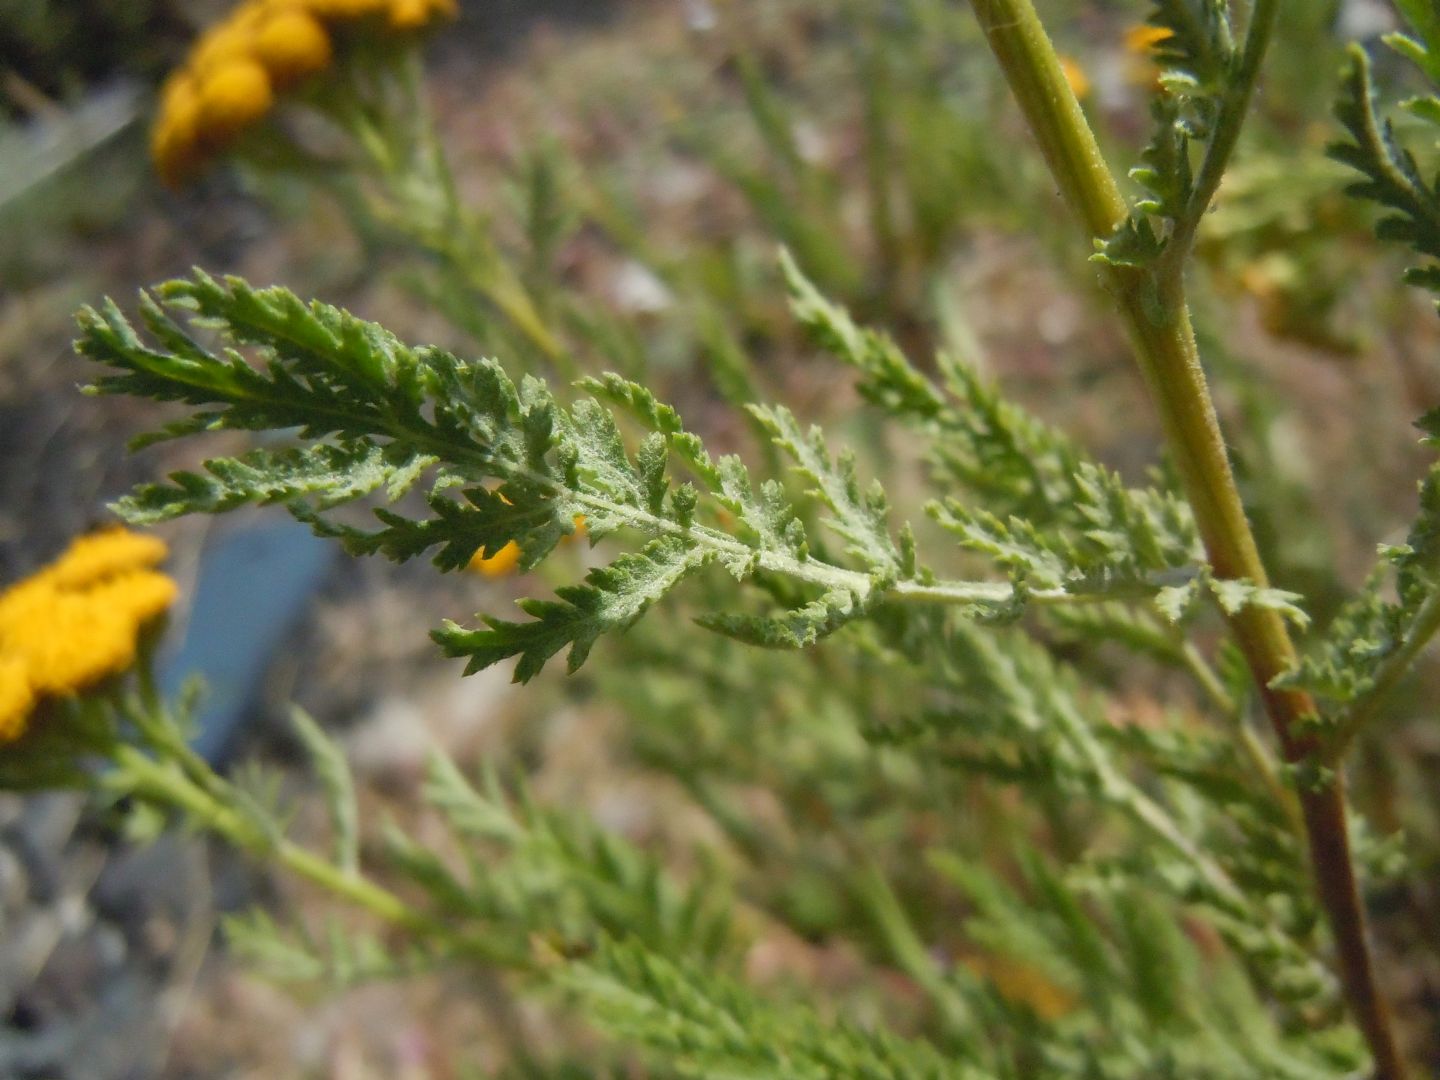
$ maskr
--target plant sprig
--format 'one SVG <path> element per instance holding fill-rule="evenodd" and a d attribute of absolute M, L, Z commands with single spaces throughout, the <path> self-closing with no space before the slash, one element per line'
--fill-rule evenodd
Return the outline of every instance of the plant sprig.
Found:
<path fill-rule="evenodd" d="M 702 624 L 758 644 L 787 647 L 810 644 L 885 603 L 921 602 L 957 606 L 974 615 L 1014 614 L 1022 606 L 1161 596 L 1194 552 L 1182 506 L 1166 496 L 1129 492 L 1097 468 L 1070 480 L 1085 547 L 1035 534 L 1008 556 L 963 521 L 957 502 L 936 511 L 971 548 L 994 556 L 1011 581 L 939 579 L 919 562 L 907 527 L 894 537 L 882 491 L 863 487 L 851 456 L 832 457 L 818 428 L 806 431 L 786 409 L 756 407 L 755 415 L 828 511 L 826 525 L 845 541 L 845 563 L 821 560 L 794 503 L 779 481 L 754 482 L 739 457 L 712 458 L 675 412 L 644 389 L 614 375 L 582 383 L 594 395 L 564 407 L 537 378 L 514 382 L 494 360 L 464 361 L 441 349 L 408 347 L 380 327 L 322 303 L 304 304 L 285 289 L 262 289 L 198 272 L 141 297 L 142 322 L 156 344 L 149 344 L 113 304 L 81 314 L 80 352 L 120 371 L 98 381 L 98 392 L 136 394 L 193 406 L 193 416 L 148 438 L 178 438 L 221 429 L 298 429 L 302 444 L 209 460 L 203 473 L 176 472 L 167 483 L 142 486 L 117 505 L 127 520 L 147 522 L 253 504 L 277 504 L 352 551 L 404 560 L 433 550 L 440 569 L 459 569 L 477 552 L 518 543 L 525 569 L 545 559 L 582 516 L 592 538 L 638 534 L 639 545 L 548 600 L 521 600 L 528 622 L 486 616 L 480 630 L 449 624 L 435 633 L 442 646 L 477 670 L 517 656 L 516 679 L 526 682 L 567 647 L 569 671 L 579 667 L 600 635 L 625 629 L 676 586 L 714 562 L 744 582 L 758 574 L 780 575 L 813 592 L 807 601 L 775 617 L 706 612 Z M 374 494 L 391 504 L 374 509 L 380 528 L 353 525 L 335 511 Z M 172 309 L 187 313 L 193 328 L 217 332 L 234 346 L 213 354 L 171 316 Z M 633 453 L 605 401 L 647 429 Z M 394 507 L 416 489 L 431 512 L 418 518 Z M 800 291 L 798 304 L 815 310 L 814 294 Z M 669 474 L 677 466 L 690 477 L 676 484 Z"/>
<path fill-rule="evenodd" d="M 1165 35 L 1153 44 L 1151 56 L 1159 68 L 1156 93 L 1152 100 L 1154 130 L 1137 166 L 1129 174 L 1147 192 L 1114 235 L 1098 239 L 1096 259 L 1117 266 L 1155 269 L 1161 289 L 1174 289 L 1192 248 L 1197 231 L 1215 196 L 1240 136 L 1279 9 L 1278 0 L 1258 0 L 1249 11 L 1242 38 L 1237 43 L 1232 6 L 1227 0 L 1156 0 L 1148 23 Z"/>

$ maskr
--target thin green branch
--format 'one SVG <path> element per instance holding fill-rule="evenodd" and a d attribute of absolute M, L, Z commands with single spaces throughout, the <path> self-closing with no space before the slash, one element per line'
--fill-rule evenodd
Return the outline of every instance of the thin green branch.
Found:
<path fill-rule="evenodd" d="M 528 289 L 496 247 L 486 227 L 463 204 L 425 95 L 418 57 L 410 56 L 398 71 L 405 94 L 414 145 L 396 147 L 383 119 L 371 118 L 363 107 L 352 103 L 364 100 L 361 92 L 326 101 L 335 119 L 356 139 L 394 208 L 389 212 L 373 203 L 366 208 L 401 239 L 435 257 L 444 272 L 450 274 L 465 289 L 481 296 L 532 346 L 563 375 L 572 379 L 578 371 L 563 341 L 548 327 Z"/>
<path fill-rule="evenodd" d="M 1325 760 L 1333 765 L 1341 761 L 1356 737 L 1376 720 L 1380 709 L 1389 695 L 1412 667 L 1418 656 L 1440 630 L 1440 591 L 1427 599 L 1416 614 L 1406 639 L 1376 670 L 1370 689 L 1347 707 L 1341 716 L 1336 730 L 1325 747 Z"/>
<path fill-rule="evenodd" d="M 524 970 L 534 966 L 526 951 L 501 947 L 487 938 L 463 934 L 415 908 L 391 892 L 364 877 L 321 858 L 235 808 L 244 804 L 221 778 L 210 772 L 210 783 L 202 783 L 171 762 L 156 759 L 135 746 L 119 744 L 112 755 L 117 770 L 105 778 L 104 784 L 113 790 L 139 795 L 161 807 L 183 810 L 191 821 L 205 827 L 248 853 L 274 863 L 391 924 L 433 941 L 440 941 L 456 954 L 511 970 Z"/>
<path fill-rule="evenodd" d="M 499 462 L 481 446 L 467 447 L 441 435 L 423 421 L 406 420 L 392 410 L 379 417 L 341 405 L 312 403 L 308 408 L 342 430 L 378 425 L 381 433 L 483 477 L 493 475 L 522 481 L 541 491 L 565 496 L 580 506 L 652 536 L 668 536 L 695 543 L 738 563 L 753 559 L 757 568 L 827 589 L 840 589 L 863 599 L 870 599 L 878 578 L 871 574 L 775 550 L 757 549 L 719 529 L 694 522 L 684 525 L 643 507 L 610 498 L 599 492 L 563 487 L 553 477 L 509 461 Z M 1023 590 L 1008 582 L 954 580 L 933 582 L 899 580 L 884 585 L 888 598 L 899 602 L 1004 607 L 1021 602 L 1043 605 L 1096 603 L 1119 598 L 1144 599 L 1174 580 L 1126 583 L 1119 589 L 1070 590 L 1065 587 Z M 166 379 L 209 392 L 221 392 L 231 404 L 281 408 L 289 402 L 282 388 L 268 394 L 237 386 L 229 380 L 218 386 L 213 372 L 200 364 L 166 370 Z M 308 343 L 283 334 L 281 327 L 271 326 L 267 332 L 297 351 L 309 351 Z"/>
<path fill-rule="evenodd" d="M 1095 736 L 1086 720 L 1071 707 L 1057 709 L 1057 720 L 1069 742 L 1080 751 L 1098 781 L 1107 802 L 1124 810 L 1138 823 L 1192 867 L 1216 898 L 1237 906 L 1248 906 L 1243 892 L 1220 866 L 1204 854 L 1186 835 L 1163 806 L 1151 798 L 1117 769 L 1113 758 Z"/>
<path fill-rule="evenodd" d="M 1256 0 L 1251 13 L 1239 62 L 1225 90 L 1220 110 L 1182 217 L 1176 222 L 1166 246 L 1164 257 L 1169 273 L 1179 275 L 1189 254 L 1196 232 L 1218 189 L 1244 125 L 1258 79 L 1262 60 L 1267 50 L 1279 10 L 1279 0 Z"/>

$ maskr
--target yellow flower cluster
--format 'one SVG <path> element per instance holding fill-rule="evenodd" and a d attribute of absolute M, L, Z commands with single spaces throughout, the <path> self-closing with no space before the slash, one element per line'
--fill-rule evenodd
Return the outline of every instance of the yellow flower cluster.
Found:
<path fill-rule="evenodd" d="M 182 67 L 170 76 L 162 89 L 159 112 L 151 136 L 152 158 L 164 183 L 179 186 L 235 137 L 261 120 L 271 110 L 277 95 L 329 66 L 333 59 L 332 32 L 341 23 L 370 21 L 397 32 L 413 31 L 457 14 L 457 0 L 244 0 L 227 18 L 203 34 Z"/>
<path fill-rule="evenodd" d="M 16 740 L 25 732 L 32 709 L 41 697 L 72 693 L 132 666 L 141 627 L 166 611 L 176 598 L 176 585 L 170 578 L 154 569 L 167 555 L 165 544 L 156 538 L 113 528 L 78 538 L 55 562 L 0 594 L 0 745 Z"/>

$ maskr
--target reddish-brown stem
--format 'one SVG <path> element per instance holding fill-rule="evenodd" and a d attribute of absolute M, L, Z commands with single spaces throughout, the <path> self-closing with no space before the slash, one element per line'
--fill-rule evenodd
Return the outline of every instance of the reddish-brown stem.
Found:
<path fill-rule="evenodd" d="M 1234 478 L 1194 338 L 1180 267 L 1144 268 L 1104 265 L 1101 278 L 1114 297 L 1134 355 L 1159 412 L 1214 573 L 1221 579 L 1241 579 L 1264 588 L 1268 580 Z M 1089 238 L 1108 238 L 1126 219 L 1130 211 L 1106 163 L 1030 0 L 971 0 L 978 19 L 1065 200 Z M 1340 980 L 1350 1008 L 1373 1054 L 1377 1080 L 1404 1080 L 1407 1075 L 1387 1005 L 1379 992 L 1349 839 L 1343 778 L 1338 766 L 1303 786 L 1300 795 L 1316 891 L 1335 939 Z M 1319 766 L 1318 746 L 1305 727 L 1315 708 L 1306 693 L 1273 688 L 1275 679 L 1294 665 L 1296 653 L 1283 617 L 1272 609 L 1251 605 L 1228 617 L 1234 637 L 1246 658 L 1286 761 L 1296 766 Z M 1255 78 L 1268 27 L 1247 45 L 1247 78 Z"/>
<path fill-rule="evenodd" d="M 1154 297 L 1145 278 L 1124 270 L 1107 274 L 1143 374 L 1156 403 L 1214 573 L 1221 579 L 1242 579 L 1264 588 L 1269 583 L 1235 481 L 1196 347 L 1184 296 L 1163 297 L 1160 308 L 1170 313 L 1168 321 L 1156 320 Z M 1377 983 L 1367 922 L 1350 847 L 1343 773 L 1337 768 L 1320 772 L 1309 786 L 1302 783 L 1300 797 L 1316 891 L 1335 940 L 1337 965 L 1345 997 L 1374 1057 L 1376 1080 L 1405 1080 L 1407 1073 L 1388 1006 Z M 1228 617 L 1232 633 L 1250 668 L 1285 761 L 1292 765 L 1318 769 L 1321 763 L 1319 742 L 1305 728 L 1317 709 L 1307 693 L 1273 688 L 1272 683 L 1295 664 L 1296 651 L 1281 613 L 1264 607 L 1248 606 Z"/>
<path fill-rule="evenodd" d="M 1344 775 L 1337 770 L 1322 777 L 1321 786 L 1300 789 L 1300 797 L 1315 885 L 1335 939 L 1336 961 L 1345 997 L 1374 1057 L 1376 1080 L 1405 1080 L 1407 1069 L 1397 1041 L 1388 1002 L 1380 993 L 1368 934 L 1367 919 L 1355 872 L 1347 819 Z M 1314 714 L 1314 704 L 1305 693 L 1270 689 L 1262 672 L 1255 667 L 1256 654 L 1246 652 L 1257 681 L 1262 687 L 1266 714 L 1272 719 L 1285 759 L 1292 764 L 1316 764 L 1319 747 L 1313 737 L 1295 737 L 1305 717 Z M 1244 647 L 1241 631 L 1236 627 L 1236 635 Z"/>

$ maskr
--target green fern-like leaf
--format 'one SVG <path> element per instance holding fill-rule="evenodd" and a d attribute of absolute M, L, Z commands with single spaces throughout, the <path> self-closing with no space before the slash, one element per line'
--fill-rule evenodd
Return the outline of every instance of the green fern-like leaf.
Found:
<path fill-rule="evenodd" d="M 948 1058 L 926 1043 L 847 1024 L 826 1024 L 808 1007 L 761 1000 L 743 986 L 628 943 L 605 945 L 592 957 L 568 967 L 561 983 L 582 997 L 595 1021 L 614 1035 L 672 1061 L 682 1056 L 693 1076 L 773 1077 L 788 1080 L 821 1080 L 826 1077 L 851 1076 L 891 1080 L 988 1080 L 996 1074 Z"/>
<path fill-rule="evenodd" d="M 1419 486 L 1419 510 L 1404 544 L 1381 549 L 1380 562 L 1359 594 L 1342 608 L 1325 633 L 1277 684 L 1308 689 L 1322 700 L 1322 721 L 1337 727 L 1341 744 L 1371 721 L 1379 700 L 1398 682 L 1440 627 L 1440 476 L 1434 466 Z M 1361 173 L 1365 179 L 1348 187 L 1349 194 L 1376 203 L 1387 212 L 1376 225 L 1377 236 L 1400 242 L 1430 260 L 1440 259 L 1440 177 L 1427 182 L 1415 157 L 1401 141 L 1390 119 L 1382 115 L 1367 53 L 1352 45 L 1334 113 L 1350 137 L 1327 148 L 1331 156 Z M 1388 35 L 1385 42 L 1420 69 L 1434 87 L 1440 88 L 1440 14 L 1425 0 L 1402 0 L 1399 6 L 1411 32 Z M 1440 98 L 1433 92 L 1400 103 L 1407 112 L 1432 129 L 1440 125 Z M 1440 294 L 1440 265 L 1432 261 L 1406 271 L 1410 283 Z M 1427 444 L 1440 445 L 1440 410 L 1435 410 L 1418 420 Z M 1395 599 L 1385 597 L 1392 581 Z"/>
<path fill-rule="evenodd" d="M 1167 77 L 1183 77 L 1203 91 L 1213 90 L 1224 80 L 1235 57 L 1235 48 L 1229 14 L 1229 4 L 1224 0 L 1154 0 L 1156 6 L 1146 22 L 1151 26 L 1168 33 L 1153 46 L 1153 56 Z"/>
<path fill-rule="evenodd" d="M 712 558 L 714 553 L 675 537 L 663 537 L 652 541 L 638 553 L 623 555 L 609 566 L 592 570 L 583 585 L 563 587 L 554 601 L 526 600 L 519 605 L 532 621 L 516 623 L 486 616 L 487 630 L 468 630 L 451 623 L 432 634 L 449 656 L 468 658 L 467 673 L 477 671 L 513 656 L 520 657 L 514 676 L 523 683 L 538 673 L 552 656 L 568 646 L 567 670 L 577 671 L 601 634 L 628 628 L 654 603 Z"/>
<path fill-rule="evenodd" d="M 513 381 L 495 360 L 464 361 L 443 350 L 405 346 L 382 328 L 322 303 L 305 304 L 284 289 L 255 289 L 237 278 L 218 280 L 199 272 L 141 298 L 142 334 L 111 304 L 81 313 L 79 351 L 112 369 L 96 389 L 187 404 L 198 411 L 160 434 L 187 438 L 217 430 L 298 430 L 300 443 L 207 461 L 201 473 L 176 473 L 165 483 L 144 486 L 117 505 L 121 513 L 138 522 L 258 504 L 279 504 L 323 535 L 339 538 L 352 552 L 407 560 L 429 552 L 443 571 L 464 567 L 476 553 L 518 544 L 522 570 L 543 561 L 583 516 L 591 538 L 613 537 L 632 548 L 551 598 L 520 601 L 529 622 L 485 616 L 479 630 L 448 624 L 434 635 L 450 655 L 467 658 L 472 671 L 516 656 L 515 678 L 528 681 L 562 650 L 573 672 L 602 635 L 623 630 L 688 577 L 715 561 L 741 581 L 756 580 L 785 606 L 781 615 L 705 613 L 703 624 L 744 639 L 782 647 L 810 644 L 898 598 L 947 603 L 975 615 L 1014 613 L 1025 600 L 1065 601 L 1064 589 L 1047 596 L 1000 581 L 937 581 L 920 567 L 908 528 L 893 536 L 883 491 L 863 484 L 851 454 L 832 454 L 818 430 L 805 428 L 784 408 L 756 408 L 755 415 L 828 513 L 826 522 L 844 541 L 844 562 L 823 559 L 784 486 L 772 479 L 756 483 L 739 457 L 712 458 L 675 412 L 641 387 L 612 375 L 585 382 L 592 395 L 565 406 L 536 378 Z M 969 440 L 976 470 L 1003 461 L 1008 477 L 996 487 L 1054 507 L 1074 502 L 1064 443 L 989 400 L 989 418 L 997 430 Z M 1093 545 L 1125 546 L 1105 530 L 1142 541 L 1142 515 L 1120 521 L 1093 514 L 1083 523 Z M 909 380 L 912 396 L 927 393 L 881 339 L 847 330 L 882 359 L 874 379 Z M 377 498 L 391 504 L 372 508 L 378 527 L 367 527 L 346 509 Z M 645 429 L 633 449 L 617 421 L 617 411 Z M 822 304 L 816 317 L 843 328 L 840 314 Z M 200 342 L 201 331 L 231 345 L 216 353 Z M 1131 497 L 1106 495 L 1091 503 L 1129 505 Z M 398 500 L 417 489 L 424 499 Z M 1019 461 L 1032 448 L 1038 461 Z"/>
<path fill-rule="evenodd" d="M 986 556 L 1010 574 L 1017 591 L 1009 606 L 992 608 L 992 614 L 1015 613 L 1024 605 L 1019 593 L 1052 590 L 1082 598 L 1153 599 L 1161 615 L 1178 622 L 1202 598 L 1212 599 L 1229 615 L 1248 605 L 1277 608 L 1302 625 L 1306 618 L 1295 595 L 1241 581 L 1218 581 L 1208 571 L 1189 505 L 1176 494 L 1157 486 L 1134 488 L 1086 454 L 1068 436 L 1018 407 L 970 366 L 950 357 L 942 357 L 943 389 L 915 368 L 888 337 L 857 327 L 846 310 L 824 298 L 788 255 L 781 255 L 794 312 L 816 341 L 860 373 L 859 389 L 867 399 L 930 438 L 935 477 L 964 492 L 932 503 L 928 512 L 967 549 Z M 892 560 L 894 550 L 883 527 L 883 505 L 863 506 L 853 482 L 833 476 L 825 500 L 834 509 L 844 504 L 850 542 L 881 566 Z M 780 440 L 793 453 L 802 440 L 792 420 Z M 759 413 L 774 431 L 787 414 Z M 811 448 L 806 474 L 813 476 L 818 457 Z M 771 628 L 769 639 L 784 638 Z"/>
<path fill-rule="evenodd" d="M 403 871 L 460 930 L 463 919 L 477 926 L 500 927 L 508 940 L 523 941 L 530 935 L 542 935 L 579 954 L 607 938 L 626 938 L 670 955 L 715 961 L 732 954 L 737 942 L 730 915 L 734 899 L 715 873 L 706 872 L 690 885 L 678 885 L 655 857 L 567 808 L 543 807 L 525 792 L 507 793 L 493 770 L 487 770 L 474 785 L 450 759 L 438 754 L 430 762 L 424 793 L 468 854 L 468 865 L 456 868 L 398 829 L 391 829 L 386 846 Z"/>
<path fill-rule="evenodd" d="M 1217 130 L 1227 112 L 1241 112 L 1250 86 L 1239 74 L 1243 53 L 1234 40 L 1229 0 L 1156 0 L 1147 24 L 1162 33 L 1147 48 L 1158 69 L 1157 90 L 1152 103 L 1152 135 L 1130 175 L 1145 192 L 1131 215 L 1112 236 L 1097 238 L 1095 260 L 1112 266 L 1145 269 L 1159 260 L 1176 232 L 1186 233 L 1186 242 L 1211 198 L 1218 175 L 1203 176 L 1194 159 L 1204 160 L 1213 151 Z"/>
<path fill-rule="evenodd" d="M 1332 143 L 1327 150 L 1331 157 L 1357 170 L 1366 178 L 1346 188 L 1349 194 L 1374 202 L 1391 212 L 1378 221 L 1376 231 L 1381 238 L 1400 241 L 1418 253 L 1432 259 L 1440 258 L 1440 182 L 1426 182 L 1412 153 L 1398 142 L 1392 121 L 1380 116 L 1368 55 L 1358 46 L 1352 46 L 1334 113 L 1349 134 L 1349 140 Z M 1440 292 L 1440 278 L 1432 265 L 1409 270 L 1408 281 Z M 1430 54 L 1416 40 L 1402 37 L 1400 51 L 1413 57 L 1418 49 L 1422 63 L 1430 63 Z M 1411 100 L 1411 112 L 1425 114 L 1418 102 L 1430 101 L 1440 108 L 1440 100 L 1432 97 Z"/>
<path fill-rule="evenodd" d="M 1436 630 L 1434 609 L 1440 602 L 1440 466 L 1436 466 L 1420 485 L 1418 513 L 1404 544 L 1382 547 L 1379 564 L 1360 593 L 1341 609 L 1320 639 L 1313 643 L 1294 671 L 1280 678 L 1279 685 L 1305 688 L 1335 706 L 1326 712 L 1330 721 L 1343 719 L 1346 708 L 1374 693 L 1379 679 L 1398 678 L 1399 672 L 1389 670 L 1397 657 L 1411 657 Z M 1393 588 L 1394 600 L 1385 596 Z"/>

